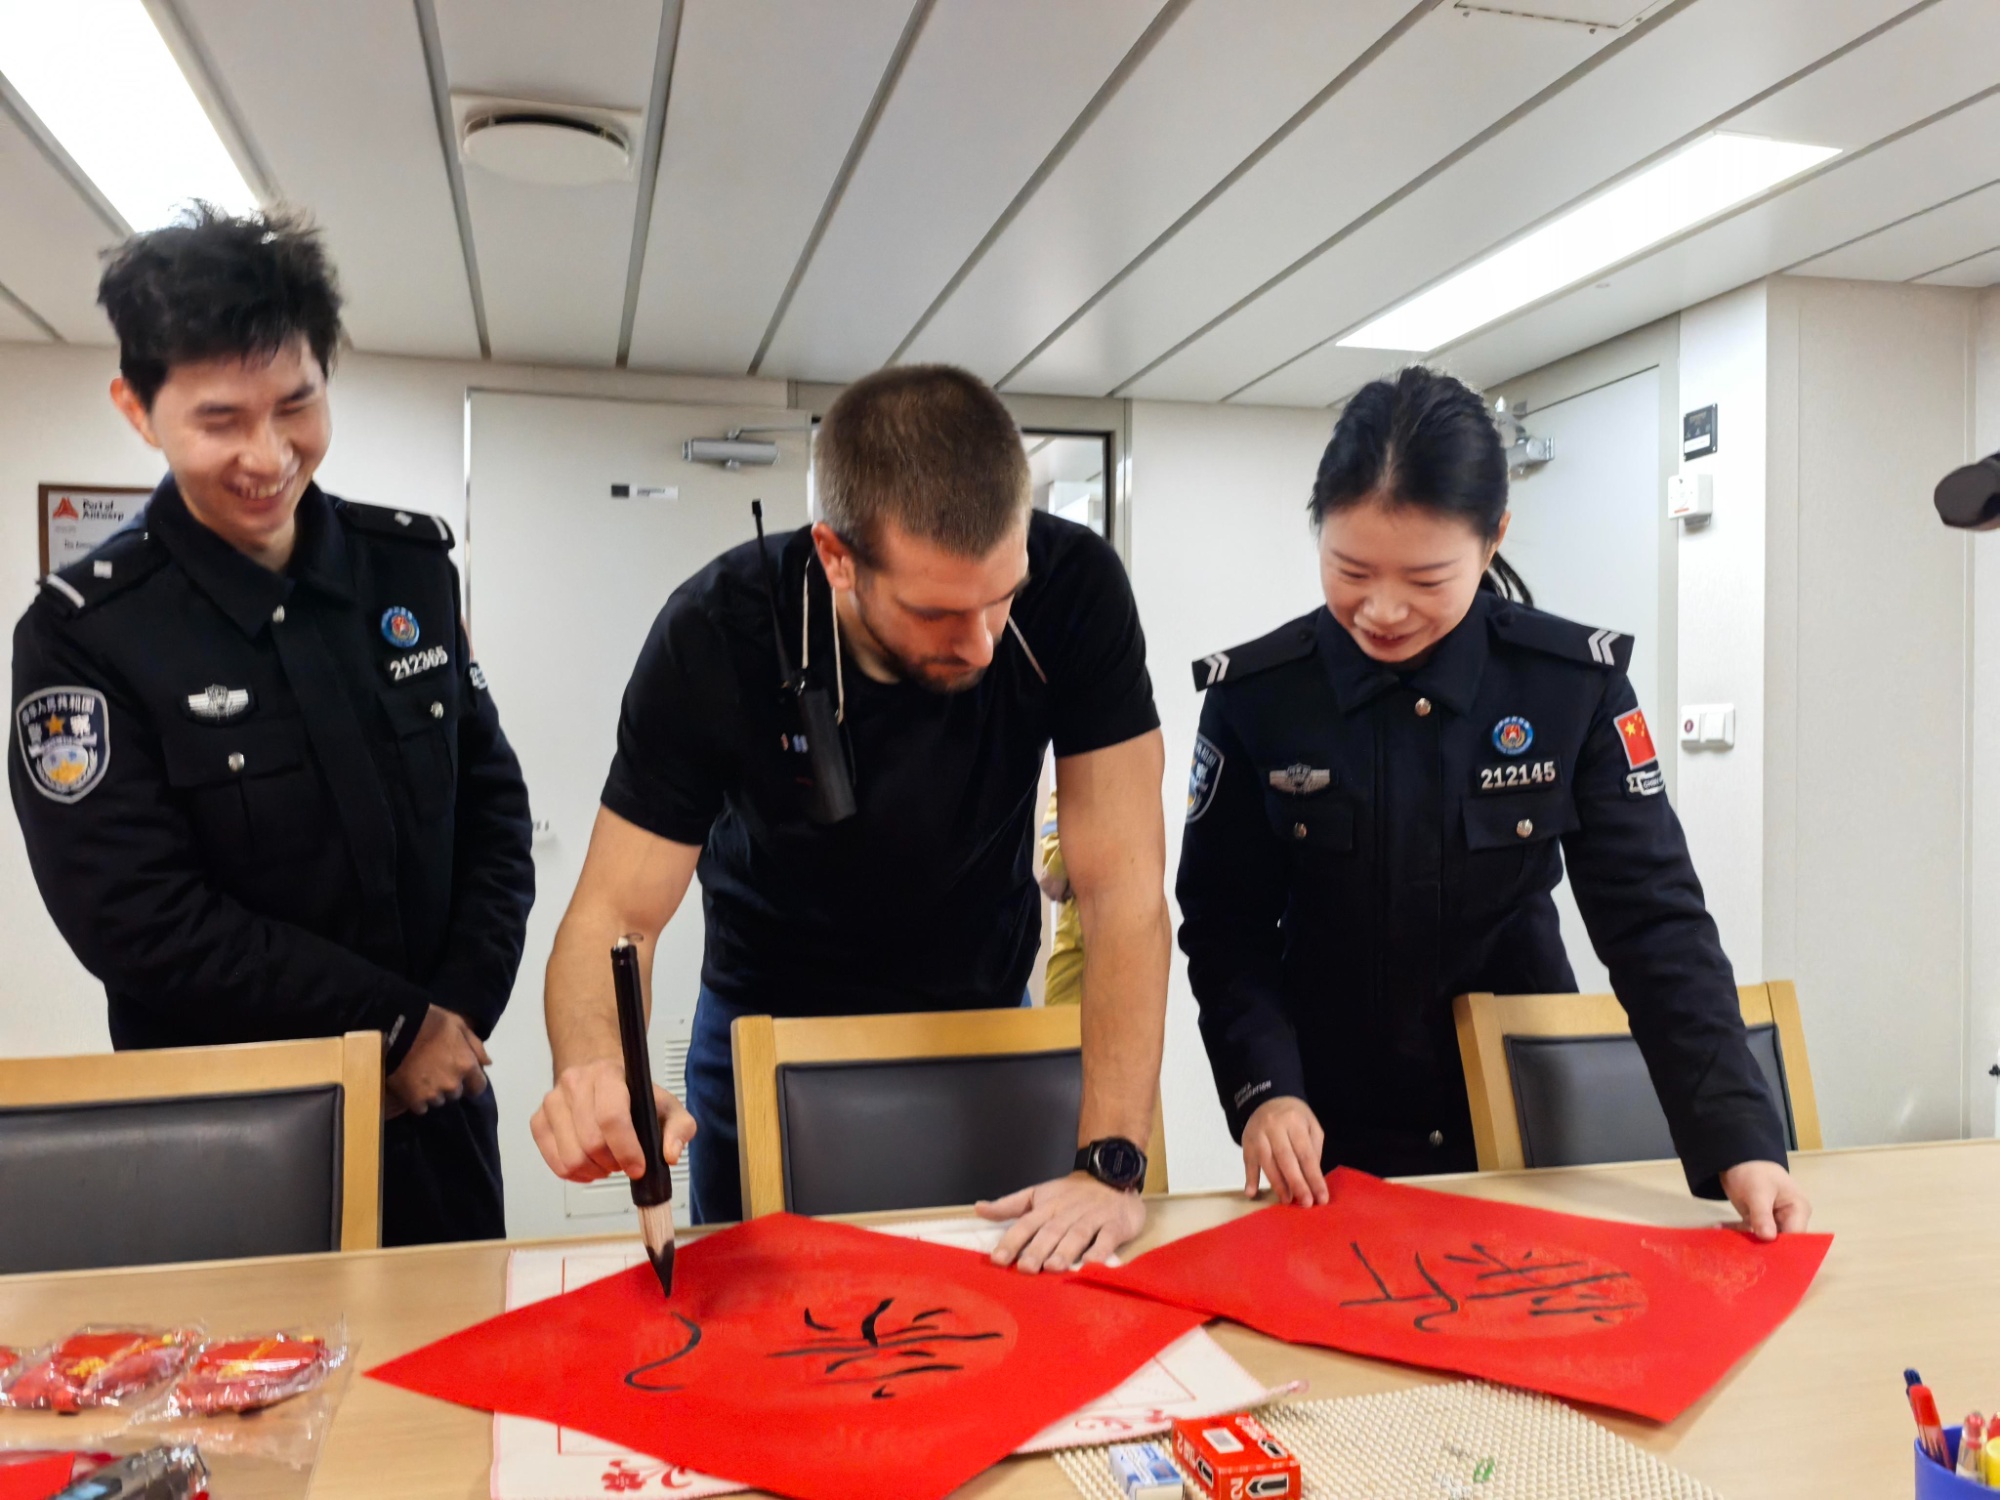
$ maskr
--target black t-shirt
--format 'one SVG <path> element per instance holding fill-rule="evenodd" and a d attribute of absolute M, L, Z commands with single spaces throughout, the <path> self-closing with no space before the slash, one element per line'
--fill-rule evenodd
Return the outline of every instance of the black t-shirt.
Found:
<path fill-rule="evenodd" d="M 943 696 L 906 682 L 882 685 L 845 661 L 845 728 L 858 815 L 832 828 L 810 824 L 800 780 L 805 761 L 785 745 L 796 724 L 782 695 L 769 598 L 756 542 L 729 550 L 675 591 L 657 617 L 623 698 L 616 755 L 601 800 L 615 814 L 666 839 L 699 846 L 706 935 L 702 982 L 726 1002 L 784 1016 L 957 1009 L 1018 1004 L 1039 946 L 1041 928 L 1030 859 L 1040 768 L 1050 743 L 1059 757 L 1107 748 L 1158 728 L 1135 601 L 1121 564 L 1108 544 L 1089 529 L 1036 512 L 1028 529 L 1029 576 L 987 672 L 971 690 Z M 786 651 L 799 663 L 802 583 L 811 565 L 811 679 L 833 696 L 831 596 L 804 529 L 764 544 L 777 568 Z"/>

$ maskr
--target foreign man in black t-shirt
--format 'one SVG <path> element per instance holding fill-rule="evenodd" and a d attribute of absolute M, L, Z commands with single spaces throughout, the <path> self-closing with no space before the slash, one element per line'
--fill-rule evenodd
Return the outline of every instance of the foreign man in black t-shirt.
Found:
<path fill-rule="evenodd" d="M 686 1106 L 657 1090 L 670 1157 L 692 1141 L 692 1212 L 699 1223 L 742 1218 L 728 1025 L 739 1014 L 839 1015 L 1020 1006 L 1040 944 L 1040 913 L 1031 857 L 1040 770 L 1053 744 L 1066 858 L 1086 937 L 1078 1171 L 980 1207 L 989 1218 L 1015 1220 L 993 1257 L 1031 1271 L 1108 1257 L 1144 1227 L 1139 1196 L 1161 1058 L 1170 937 L 1164 897 L 1163 749 L 1131 586 L 1110 546 L 1089 529 L 1034 511 L 1021 436 L 999 398 L 974 376 L 947 366 L 887 368 L 852 385 L 826 412 L 813 453 L 821 522 L 725 553 L 676 590 L 656 619 L 623 699 L 616 750 L 586 859 L 549 963 L 545 1004 L 557 1077 L 532 1126 L 549 1166 L 572 1181 L 643 1170 L 622 1070 L 607 951 L 623 933 L 642 937 L 642 966 L 698 871 L 703 892 L 705 951 L 689 1058 Z M 814 822 L 814 769 L 794 697 L 778 688 L 786 664 L 830 700 L 857 810 L 843 822 Z"/>

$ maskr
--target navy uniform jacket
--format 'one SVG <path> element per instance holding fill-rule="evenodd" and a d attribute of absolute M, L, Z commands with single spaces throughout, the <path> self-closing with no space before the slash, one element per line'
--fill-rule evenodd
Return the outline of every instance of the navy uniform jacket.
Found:
<path fill-rule="evenodd" d="M 1482 589 L 1465 621 L 1408 674 L 1371 660 L 1325 608 L 1195 667 L 1197 687 L 1206 687 L 1177 890 L 1184 918 L 1180 933 L 1217 1087 L 1238 1140 L 1251 1112 L 1275 1095 L 1306 1099 L 1326 1131 L 1325 1160 L 1388 1175 L 1471 1169 L 1476 1164 L 1451 1004 L 1460 992 L 1539 993 L 1575 990 L 1551 894 L 1567 865 L 1577 903 L 1642 1050 L 1692 1188 L 1719 1196 L 1718 1173 L 1744 1160 L 1785 1161 L 1783 1126 L 1747 1044 L 1730 965 L 1721 950 L 1627 675 L 1631 640 L 1516 605 Z"/>
<path fill-rule="evenodd" d="M 512 990 L 533 891 L 528 800 L 520 769 L 466 640 L 448 529 L 433 517 L 341 502 L 310 486 L 298 506 L 296 552 L 285 575 L 262 568 L 194 520 L 169 477 L 135 526 L 47 580 L 15 631 L 12 794 L 39 889 L 64 938 L 108 991 L 112 1043 L 122 1049 L 329 1036 L 360 1028 L 383 1032 L 388 1070 L 400 1064 L 433 1001 L 459 1013 L 484 1037 L 496 1024 Z M 390 1122 L 385 1139 L 384 1238 L 394 1243 L 503 1233 L 495 1109 L 488 1095 Z"/>

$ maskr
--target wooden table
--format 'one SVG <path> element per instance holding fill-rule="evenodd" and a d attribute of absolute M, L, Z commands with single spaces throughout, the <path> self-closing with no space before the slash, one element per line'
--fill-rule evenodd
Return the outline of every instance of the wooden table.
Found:
<path fill-rule="evenodd" d="M 1819 1278 L 1795 1316 L 1697 1406 L 1665 1428 L 1597 1412 L 1605 1424 L 1735 1499 L 1910 1494 L 1912 1427 L 1900 1380 L 1905 1365 L 1919 1365 L 1952 1422 L 1968 1408 L 2000 1408 L 2000 1361 L 1990 1331 L 2000 1295 L 2000 1142 L 1985 1140 L 1800 1154 L 1793 1168 L 1815 1205 L 1814 1227 L 1838 1236 Z M 205 1320 L 215 1328 L 279 1327 L 343 1314 L 369 1366 L 501 1311 L 507 1244 L 336 1254 L 172 1268 L 0 1278 L 0 1339 L 46 1338 L 87 1320 Z M 481 1500 L 487 1495 L 491 1417 L 355 1378 L 329 1435 L 311 1493 L 329 1500 L 386 1495 Z M 1689 1198 L 1676 1164 L 1650 1163 L 1433 1179 L 1462 1193 L 1609 1218 L 1691 1227 L 1728 1218 L 1725 1209 Z M 1271 1385 L 1305 1378 L 1315 1399 L 1399 1388 L 1448 1378 L 1314 1349 L 1289 1347 L 1232 1325 L 1214 1325 L 1215 1336 L 1252 1373 Z M 1249 1207 L 1236 1195 L 1189 1195 L 1155 1200 L 1140 1250 L 1234 1217 Z M 1052 1461 L 1010 1459 L 962 1492 L 986 1500 L 1068 1500 L 1074 1493 Z M 244 1480 L 235 1492 L 281 1492 L 263 1480 Z M 0 1413 L 0 1443 L 19 1436 Z"/>

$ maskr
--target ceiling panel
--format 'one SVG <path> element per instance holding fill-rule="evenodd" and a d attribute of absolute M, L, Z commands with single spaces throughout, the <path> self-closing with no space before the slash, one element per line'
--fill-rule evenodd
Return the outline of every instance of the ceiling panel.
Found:
<path fill-rule="evenodd" d="M 0 296 L 0 341 L 11 342 L 51 342 L 43 330 L 17 310 L 4 296 Z"/>
<path fill-rule="evenodd" d="M 1439 8 L 1420 22 L 1011 381 L 1012 390 L 1104 395 L 1265 282 L 1613 39 L 1579 26 Z"/>
<path fill-rule="evenodd" d="M 1491 144 L 1508 160 L 1544 159 L 1553 139 L 1599 135 L 1636 141 L 1633 160 L 1685 134 L 1865 32 L 1903 7 L 1852 0 L 1785 0 L 1759 9 L 1774 31 L 1744 53 L 1759 58 L 1759 72 L 1734 73 L 1728 81 L 1733 98 L 1699 95 L 1700 109 L 1682 112 L 1677 99 L 1697 87 L 1688 44 L 1716 45 L 1724 35 L 1743 39 L 1742 13 L 1720 0 L 1705 0 L 1633 45 L 1601 70 L 1617 88 L 1606 98 L 1593 75 L 1579 115 L 1565 94 L 1516 142 L 1513 130 Z M 1263 326 L 1268 348 L 1284 331 L 1260 320 L 1288 315 L 1302 356 L 1243 390 L 1243 399 L 1256 402 L 1324 404 L 1351 391 L 1351 362 L 1328 339 L 1478 255 L 1545 214 L 1546 208 L 1473 248 L 1450 218 L 1459 203 L 1480 201 L 1474 184 L 1440 179 L 1408 215 L 1391 214 L 1329 258 L 1331 263 L 1253 309 L 1243 329 L 1219 329 L 1218 347 L 1244 358 L 1251 328 Z M 2000 9 L 1985 0 L 1943 0 L 1723 122 L 1730 129 L 1859 150 L 1991 82 L 1971 40 L 2000 48 Z M 1798 253 L 1755 265 L 1730 286 L 1760 277 L 1910 210 L 1862 208 L 1854 230 L 1807 241 Z M 1190 363 L 1179 378 L 1196 386 L 1204 372 Z M 1663 118 L 1667 128 L 1649 136 L 1646 119 Z M 1432 256 L 1428 247 L 1444 239 L 1450 255 Z M 1396 275 L 1397 259 L 1415 259 L 1410 272 Z M 1574 181 L 1562 184 L 1566 202 L 1582 188 Z M 1580 145 L 1575 149 L 1595 165 L 1598 153 Z M 1619 102 L 1629 97 L 1638 108 L 1628 115 Z"/>
<path fill-rule="evenodd" d="M 1159 11 L 1162 0 L 937 0 L 759 372 L 813 380 L 846 380 L 881 364 L 978 244 Z"/>
<path fill-rule="evenodd" d="M 1247 8 L 1237 0 L 1197 0 L 1176 22 L 903 357 L 950 360 L 997 382 L 1407 13 L 1412 0 L 1354 0 L 1335 6 L 1320 0 L 1264 0 Z M 1202 100 L 1230 100 L 1226 110 L 1191 107 Z"/>
<path fill-rule="evenodd" d="M 407 0 L 342 0 L 336 5 L 276 5 L 267 0 L 178 0 L 191 28 L 204 44 L 245 125 L 289 200 L 308 207 L 325 231 L 347 298 L 346 321 L 357 346 L 371 351 L 476 358 L 479 352 L 461 251 L 413 5 Z"/>
<path fill-rule="evenodd" d="M 2000 283 L 2000 245 L 1995 248 L 1951 266 L 1945 267 L 1919 278 L 1925 284 L 1982 288 Z"/>
<path fill-rule="evenodd" d="M 1797 274 L 1884 280 L 1914 280 L 1949 265 L 1954 266 L 2000 244 L 2000 184 L 1989 183 L 1969 193 L 1884 228 L 1854 242 L 1793 268 Z"/>
<path fill-rule="evenodd" d="M 1615 273 L 1603 289 L 1593 285 L 1570 293 L 1446 352 L 1444 362 L 1470 379 L 1489 384 L 1760 278 L 1773 266 L 1793 264 L 1854 237 L 1871 224 L 1940 200 L 2000 174 L 2000 95 L 1968 107 L 1880 149 L 1849 159 L 1794 189 Z"/>
<path fill-rule="evenodd" d="M 1907 0 L 1771 0 L 1756 10 L 1754 25 L 1726 0 L 1704 0 L 1641 35 L 1557 96 L 1481 146 L 1310 266 L 1131 386 L 1129 394 L 1215 401 L 1257 382 L 1247 399 L 1328 401 L 1346 386 L 1327 387 L 1318 367 L 1344 381 L 1353 362 L 1328 356 L 1294 378 L 1259 378 L 1490 250 L 1868 31 L 1902 10 Z"/>
<path fill-rule="evenodd" d="M 109 327 L 95 303 L 99 250 L 118 241 L 118 233 L 106 224 L 14 119 L 0 111 L 0 263 L 0 283 L 69 341 L 102 344 L 112 342 Z M 44 339 L 43 331 L 13 308 L 5 308 L 4 338 Z"/>
<path fill-rule="evenodd" d="M 910 13 L 911 0 L 846 0 L 834 7 L 817 0 L 685 0 L 657 187 L 633 331 L 632 365 L 676 370 L 739 373 L 748 368 Z"/>
<path fill-rule="evenodd" d="M 463 173 L 492 349 L 495 359 L 605 365 L 615 360 L 628 271 L 642 136 L 634 134 L 632 173 L 622 181 L 581 186 L 553 186 L 515 181 L 468 162 Z M 645 112 L 659 37 L 661 0 L 593 0 L 587 5 L 548 5 L 545 0 L 438 0 L 438 19 L 451 91 L 546 102 Z"/>

